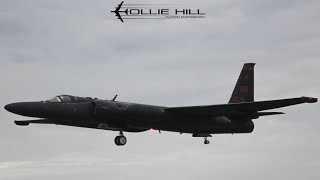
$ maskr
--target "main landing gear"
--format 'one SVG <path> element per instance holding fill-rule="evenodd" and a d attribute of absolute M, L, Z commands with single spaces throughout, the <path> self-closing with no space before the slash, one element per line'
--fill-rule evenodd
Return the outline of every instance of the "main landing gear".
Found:
<path fill-rule="evenodd" d="M 116 145 L 121 146 L 125 145 L 127 141 L 126 137 L 124 136 L 122 131 L 120 131 L 119 136 L 116 136 L 114 141 Z"/>
<path fill-rule="evenodd" d="M 210 141 L 206 138 L 208 137 L 204 137 L 204 144 L 210 144 Z"/>

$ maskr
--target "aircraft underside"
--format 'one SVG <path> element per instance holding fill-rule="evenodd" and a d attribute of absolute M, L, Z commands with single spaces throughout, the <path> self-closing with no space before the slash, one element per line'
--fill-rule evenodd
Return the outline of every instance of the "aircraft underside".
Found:
<path fill-rule="evenodd" d="M 228 124 L 222 124 L 210 123 L 206 122 L 202 123 L 174 123 L 163 122 L 165 123 L 148 124 L 146 128 L 146 126 L 140 126 L 136 123 L 123 125 L 122 123 L 118 123 L 105 121 L 83 120 L 76 120 L 54 119 L 44 119 L 40 120 L 32 120 L 27 123 L 29 121 L 16 121 L 16 125 L 29 125 L 29 123 L 49 124 L 53 124 L 71 126 L 77 127 L 99 129 L 105 130 L 120 131 L 119 135 L 115 139 L 115 143 L 118 145 L 123 145 L 127 142 L 123 132 L 141 132 L 151 130 L 167 131 L 192 134 L 193 137 L 205 137 L 205 143 L 208 144 L 210 140 L 207 140 L 207 137 L 211 137 L 211 134 L 226 134 L 247 133 L 251 133 L 254 128 L 254 124 L 251 120 L 245 121 L 236 121 L 232 123 Z M 174 120 L 171 122 L 180 122 Z M 144 124 L 143 122 L 139 124 Z"/>

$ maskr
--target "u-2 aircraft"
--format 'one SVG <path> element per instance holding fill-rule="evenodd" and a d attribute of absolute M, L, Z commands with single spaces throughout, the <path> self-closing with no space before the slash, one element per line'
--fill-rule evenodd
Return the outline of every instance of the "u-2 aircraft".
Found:
<path fill-rule="evenodd" d="M 207 138 L 214 134 L 252 133 L 254 126 L 253 120 L 263 116 L 285 114 L 281 112 L 272 112 L 267 110 L 305 103 L 316 103 L 318 98 L 304 97 L 263 101 L 254 101 L 254 67 L 255 63 L 245 63 L 243 67 L 228 104 L 178 107 L 168 107 L 140 104 L 116 101 L 116 96 L 111 100 L 104 100 L 87 97 L 80 97 L 68 95 L 60 95 L 46 101 L 12 103 L 5 106 L 5 110 L 19 115 L 39 118 L 39 119 L 20 121 L 15 121 L 15 125 L 25 126 L 31 123 L 44 124 L 54 124 L 108 130 L 119 131 L 119 135 L 115 137 L 114 141 L 116 145 L 121 146 L 126 145 L 127 139 L 122 132 L 142 132 L 152 129 L 162 131 L 169 131 L 181 133 L 190 133 L 194 137 L 204 137 L 204 143 L 209 145 L 210 141 Z"/>

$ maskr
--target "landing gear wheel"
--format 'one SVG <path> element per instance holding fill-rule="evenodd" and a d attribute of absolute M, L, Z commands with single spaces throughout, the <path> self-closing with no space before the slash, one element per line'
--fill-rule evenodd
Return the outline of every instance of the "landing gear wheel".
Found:
<path fill-rule="evenodd" d="M 122 131 L 121 131 L 119 136 L 116 136 L 114 141 L 116 145 L 121 146 L 125 145 L 127 141 L 126 137 L 123 135 Z"/>
<path fill-rule="evenodd" d="M 114 140 L 115 144 L 119 146 L 120 144 L 119 140 L 119 136 L 116 136 Z"/>
<path fill-rule="evenodd" d="M 118 140 L 119 138 L 119 144 L 122 145 L 122 146 L 126 144 L 127 140 L 125 136 L 119 136 Z"/>
<path fill-rule="evenodd" d="M 210 142 L 211 141 L 207 140 L 207 137 L 203 138 L 205 139 L 204 142 L 204 144 L 210 144 Z"/>

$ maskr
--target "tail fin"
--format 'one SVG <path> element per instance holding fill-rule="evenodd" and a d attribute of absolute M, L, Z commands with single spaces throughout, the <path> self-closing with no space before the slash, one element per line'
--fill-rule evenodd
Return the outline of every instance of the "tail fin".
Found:
<path fill-rule="evenodd" d="M 254 100 L 254 67 L 255 63 L 245 63 L 243 67 L 239 77 L 232 94 L 231 99 L 230 97 L 229 103 L 251 102 L 255 101 Z"/>

